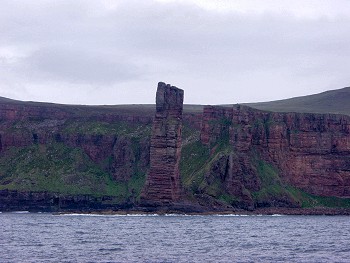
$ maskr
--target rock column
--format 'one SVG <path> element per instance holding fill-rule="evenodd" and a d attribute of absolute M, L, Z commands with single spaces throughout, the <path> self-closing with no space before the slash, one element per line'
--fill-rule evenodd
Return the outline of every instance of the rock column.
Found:
<path fill-rule="evenodd" d="M 161 82 L 158 85 L 156 97 L 156 111 L 155 118 L 153 122 L 153 126 L 150 150 L 150 170 L 141 197 L 142 203 L 158 203 L 162 204 L 175 202 L 179 200 L 181 196 L 181 187 L 180 180 L 179 165 L 181 154 L 181 141 L 182 121 L 183 101 L 184 91 L 168 84 Z"/>

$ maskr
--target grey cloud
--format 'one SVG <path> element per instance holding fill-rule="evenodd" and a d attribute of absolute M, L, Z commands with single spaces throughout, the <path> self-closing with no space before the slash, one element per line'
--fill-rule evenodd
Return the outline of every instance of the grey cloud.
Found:
<path fill-rule="evenodd" d="M 84 85 L 93 85 L 100 90 L 113 88 L 123 91 L 124 103 L 143 102 L 148 103 L 153 102 L 153 93 L 140 91 L 138 94 L 132 91 L 141 86 L 151 90 L 159 79 L 186 88 L 186 103 L 234 103 L 240 101 L 267 100 L 313 93 L 332 88 L 339 88 L 347 85 L 350 49 L 350 17 L 320 17 L 313 19 L 305 19 L 283 14 L 242 14 L 233 12 L 221 13 L 202 9 L 191 4 L 177 3 L 161 4 L 154 1 L 121 1 L 116 9 L 107 9 L 96 1 L 37 1 L 33 4 L 25 1 L 4 1 L 0 14 L 0 46 L 12 46 L 25 50 L 26 55 L 9 66 L 13 75 L 13 81 L 26 86 L 26 81 L 40 83 L 49 81 L 63 87 L 65 82 L 75 85 L 76 89 L 84 89 Z M 96 96 L 90 99 L 85 103 L 94 103 Z M 48 100 L 50 95 L 49 86 L 46 91 Z"/>
<path fill-rule="evenodd" d="M 132 79 L 134 80 L 140 78 L 143 74 L 136 65 L 134 65 L 124 58 L 119 57 L 117 54 L 101 54 L 92 50 L 75 50 L 71 48 L 53 47 L 41 49 L 35 52 L 25 59 L 24 63 L 29 72 L 27 73 L 34 76 L 36 80 L 41 78 L 45 79 L 72 82 L 94 84 L 111 84 L 117 82 L 124 82 Z"/>

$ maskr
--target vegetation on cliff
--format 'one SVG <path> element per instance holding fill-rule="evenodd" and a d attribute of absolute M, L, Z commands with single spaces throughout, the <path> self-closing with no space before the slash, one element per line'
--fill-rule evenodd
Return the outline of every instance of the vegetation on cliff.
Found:
<path fill-rule="evenodd" d="M 145 178 L 145 174 L 139 173 L 135 168 L 135 172 L 128 181 L 118 181 L 113 178 L 112 174 L 108 172 L 107 166 L 109 160 L 106 160 L 100 165 L 93 162 L 81 149 L 69 147 L 61 143 L 53 143 L 46 145 L 34 145 L 26 147 L 14 148 L 8 150 L 5 154 L 0 157 L 0 191 L 5 189 L 32 192 L 49 192 L 66 195 L 89 195 L 97 197 L 102 196 L 114 196 L 121 203 L 137 198 L 143 186 Z"/>
<path fill-rule="evenodd" d="M 89 195 L 95 197 L 109 196 L 114 197 L 114 202 L 120 203 L 135 202 L 138 198 L 145 181 L 145 174 L 148 168 L 148 160 L 139 160 L 145 158 L 142 154 L 142 140 L 147 140 L 150 134 L 150 124 L 120 121 L 111 124 L 99 121 L 69 120 L 54 126 L 54 132 L 50 131 L 52 127 L 45 126 L 45 120 L 41 121 L 26 120 L 9 123 L 3 122 L 2 133 L 2 148 L 0 156 L 0 190 L 14 190 L 28 192 L 50 192 L 54 194 L 71 195 Z M 12 146 L 7 146 L 6 138 L 17 133 L 19 139 L 11 142 Z M 121 174 L 125 171 L 129 173 L 125 179 Z M 115 146 L 118 143 L 124 146 L 120 148 Z"/>
<path fill-rule="evenodd" d="M 335 207 L 350 208 L 350 199 L 346 197 L 322 196 L 314 194 L 325 189 L 330 193 L 339 186 L 327 179 L 324 189 L 318 188 L 310 188 L 308 183 L 290 180 L 284 173 L 290 161 L 297 166 L 322 170 L 323 156 L 331 156 L 323 162 L 331 168 L 329 164 L 341 167 L 339 174 L 345 176 L 349 168 L 349 138 L 344 135 L 348 131 L 347 120 L 344 116 L 302 115 L 281 115 L 242 108 L 230 113 L 225 107 L 218 110 L 214 107 L 204 108 L 207 112 L 206 124 L 201 126 L 203 105 L 185 106 L 183 115 L 182 146 L 180 165 L 181 184 L 184 190 L 183 200 L 208 207 L 227 209 L 238 208 L 251 209 L 269 207 Z M 155 105 L 95 106 L 91 107 L 33 103 L 23 103 L 15 101 L 1 100 L 0 108 L 0 191 L 41 192 L 73 196 L 112 197 L 111 203 L 117 205 L 126 204 L 137 205 L 150 168 L 150 143 Z M 310 98 L 322 98 L 320 102 L 328 112 L 339 112 L 338 108 L 330 110 L 323 100 L 327 94 L 334 98 L 333 92 Z M 282 147 L 291 147 L 291 155 L 286 155 Z M 326 176 L 312 174 L 314 180 Z M 321 185 L 323 180 L 313 181 L 316 186 Z M 296 156 L 294 160 L 282 160 Z M 296 103 L 299 110 L 305 110 Z M 328 117 L 332 121 L 324 123 Z M 347 111 L 347 104 L 342 108 Z M 301 151 L 302 158 L 297 157 Z"/>
<path fill-rule="evenodd" d="M 188 194 L 195 197 L 199 197 L 205 195 L 216 200 L 221 201 L 233 207 L 246 207 L 250 205 L 243 203 L 247 200 L 242 200 L 242 195 L 235 195 L 229 192 L 225 185 L 225 180 L 221 177 L 225 171 L 217 173 L 218 177 L 211 177 L 210 172 L 215 162 L 223 156 L 230 154 L 235 154 L 223 139 L 213 146 L 212 151 L 207 147 L 203 146 L 198 139 L 183 147 L 182 153 L 181 166 L 182 183 Z M 350 208 L 350 198 L 328 197 L 313 195 L 284 182 L 280 176 L 277 168 L 261 159 L 254 153 L 252 156 L 252 162 L 256 168 L 257 174 L 261 182 L 261 188 L 257 191 L 243 190 L 252 197 L 254 208 L 272 207 L 292 207 L 311 208 L 318 207 L 341 208 Z"/>

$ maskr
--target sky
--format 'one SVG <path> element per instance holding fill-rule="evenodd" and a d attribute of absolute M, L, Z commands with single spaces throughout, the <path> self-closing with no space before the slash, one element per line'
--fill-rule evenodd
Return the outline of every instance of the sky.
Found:
<path fill-rule="evenodd" d="M 0 12 L 0 96 L 20 100 L 89 105 L 154 103 L 157 84 L 160 80 L 185 90 L 185 104 L 226 104 L 248 102 L 269 101 L 312 94 L 350 86 L 350 0 L 295 0 L 291 1 L 261 0 L 116 0 L 57 0 L 2 0 Z"/>

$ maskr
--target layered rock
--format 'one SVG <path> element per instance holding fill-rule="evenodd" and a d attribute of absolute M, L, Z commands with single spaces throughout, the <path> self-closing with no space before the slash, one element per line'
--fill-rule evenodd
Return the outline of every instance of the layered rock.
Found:
<path fill-rule="evenodd" d="M 102 196 L 98 197 L 90 195 L 74 194 L 76 195 L 67 195 L 49 192 L 18 191 L 16 190 L 0 190 L 0 211 L 30 211 L 37 212 L 35 211 L 57 212 L 70 210 L 77 211 L 90 211 L 120 209 L 126 209 L 130 207 L 130 203 L 119 203 L 115 196 Z"/>
<path fill-rule="evenodd" d="M 148 138 L 146 138 L 140 141 L 135 145 L 133 145 L 134 142 L 128 138 L 123 137 L 119 137 L 114 145 L 113 150 L 111 166 L 109 170 L 113 176 L 117 181 L 128 181 L 134 174 L 139 173 L 145 174 L 148 167 L 150 158 L 149 154 L 150 150 L 150 142 Z"/>
<path fill-rule="evenodd" d="M 170 203 L 179 200 L 181 196 L 179 165 L 181 150 L 182 110 L 183 112 L 183 99 L 184 91 L 168 84 L 160 82 L 158 85 L 156 97 L 156 112 L 153 124 L 150 149 L 150 168 L 145 187 L 142 194 L 142 201 L 147 203 L 151 202 Z"/>
<path fill-rule="evenodd" d="M 208 105 L 203 108 L 203 112 L 200 138 L 202 143 L 206 145 L 209 145 L 215 142 L 226 133 L 228 134 L 228 129 L 231 122 L 232 116 L 232 112 L 225 107 L 213 106 Z"/>
<path fill-rule="evenodd" d="M 285 182 L 316 195 L 350 197 L 350 117 L 341 115 L 327 114 L 279 113 L 265 112 L 242 106 L 235 106 L 229 108 L 206 106 L 204 111 L 201 140 L 203 144 L 209 145 L 217 141 L 221 134 L 229 130 L 229 141 L 233 151 L 238 159 L 233 164 L 230 173 L 234 175 L 243 174 L 240 181 L 248 190 L 253 185 L 259 186 L 258 176 L 254 170 L 254 162 L 251 155 L 253 153 L 263 160 L 272 164 L 279 169 L 280 174 Z M 227 187 L 237 188 L 237 181 L 228 182 Z M 250 178 L 250 184 L 246 178 Z"/>
<path fill-rule="evenodd" d="M 201 204 L 213 207 L 215 202 L 221 200 L 223 192 L 239 198 L 239 207 L 248 208 L 257 204 L 256 197 L 250 193 L 258 193 L 267 184 L 261 178 L 261 172 L 258 168 L 260 161 L 278 169 L 279 176 L 283 179 L 282 186 L 291 185 L 316 195 L 350 197 L 350 121 L 348 116 L 324 114 L 278 113 L 261 111 L 238 105 L 231 107 L 205 106 L 203 114 L 193 110 L 183 113 L 183 90 L 159 82 L 157 93 L 155 117 L 154 107 L 142 105 L 124 106 L 72 106 L 36 103 L 10 102 L 0 102 L 0 155 L 6 155 L 12 148 L 29 146 L 34 144 L 42 146 L 58 143 L 74 148 L 80 148 L 98 166 L 108 173 L 113 179 L 126 184 L 137 177 L 139 186 L 143 183 L 143 177 L 149 169 L 147 181 L 143 191 L 141 200 L 149 203 L 164 205 L 183 201 L 180 182 L 179 167 L 181 147 L 181 129 L 183 121 L 186 128 L 183 144 L 196 142 L 201 127 L 200 141 L 210 149 L 203 148 L 208 158 L 203 166 L 205 171 L 204 178 L 212 188 L 217 187 L 224 190 L 211 195 L 202 188 L 198 187 L 195 194 L 206 194 Z M 9 203 L 13 200 L 18 203 L 28 202 L 36 206 L 57 204 L 54 194 L 35 194 L 33 198 L 29 193 L 5 191 L 0 194 L 5 202 Z M 294 206 L 288 198 L 276 200 L 272 195 L 271 203 L 265 206 Z M 86 201 L 80 200 L 72 202 L 77 207 Z M 199 149 L 194 147 L 192 156 L 197 156 Z M 153 120 L 153 129 L 151 139 L 149 131 Z M 216 178 L 220 178 L 220 184 L 216 185 Z M 91 204 L 99 201 L 92 200 Z M 139 191 L 134 196 L 135 200 Z"/>

